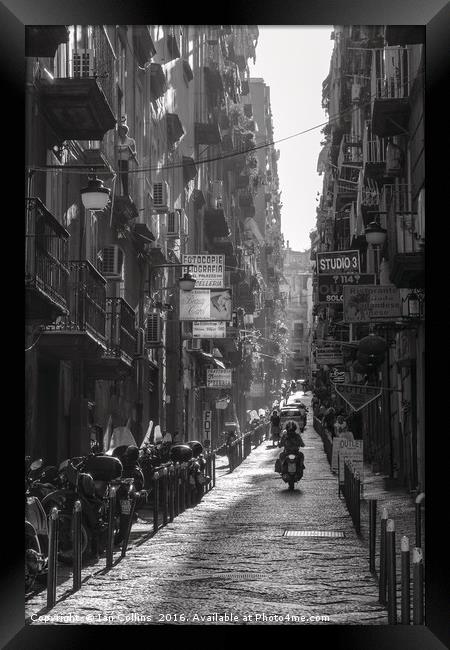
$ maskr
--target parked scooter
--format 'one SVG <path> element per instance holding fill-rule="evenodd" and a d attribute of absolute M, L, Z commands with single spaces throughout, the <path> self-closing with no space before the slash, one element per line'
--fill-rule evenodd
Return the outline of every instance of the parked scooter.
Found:
<path fill-rule="evenodd" d="M 25 592 L 28 593 L 32 590 L 36 579 L 47 576 L 48 533 L 47 520 L 45 512 L 38 497 L 30 494 L 29 490 L 33 483 L 33 477 L 42 469 L 42 459 L 32 462 L 30 458 L 26 458 L 25 465 L 26 472 L 25 481 Z"/>
<path fill-rule="evenodd" d="M 211 478 L 205 474 L 206 465 L 206 461 L 203 455 L 203 445 L 198 441 L 188 441 L 186 444 L 192 449 L 193 455 L 193 459 L 189 466 L 189 482 L 192 488 L 195 503 L 198 503 L 202 498 L 204 491 L 204 487 L 210 483 Z"/>

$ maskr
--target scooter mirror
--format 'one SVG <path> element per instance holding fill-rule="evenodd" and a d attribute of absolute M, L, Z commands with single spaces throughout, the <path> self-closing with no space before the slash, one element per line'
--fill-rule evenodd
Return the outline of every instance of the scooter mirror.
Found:
<path fill-rule="evenodd" d="M 41 458 L 39 459 L 37 459 L 31 463 L 30 469 L 32 470 L 36 470 L 40 469 L 43 465 L 43 459 Z"/>

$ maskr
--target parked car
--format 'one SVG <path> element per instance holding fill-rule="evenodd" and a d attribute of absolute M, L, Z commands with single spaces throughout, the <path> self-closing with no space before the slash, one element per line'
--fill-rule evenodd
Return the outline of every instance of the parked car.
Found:
<path fill-rule="evenodd" d="M 302 415 L 303 411 L 296 406 L 295 404 L 291 404 L 286 406 L 281 409 L 280 414 L 280 424 L 282 431 L 285 426 L 287 421 L 292 420 L 300 427 L 302 420 Z"/>

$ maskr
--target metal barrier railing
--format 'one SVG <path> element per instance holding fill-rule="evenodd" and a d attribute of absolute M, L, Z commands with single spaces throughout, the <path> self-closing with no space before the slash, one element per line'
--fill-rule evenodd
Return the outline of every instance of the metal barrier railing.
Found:
<path fill-rule="evenodd" d="M 345 499 L 346 504 L 354 525 L 356 533 L 359 535 L 361 531 L 360 521 L 361 523 L 361 482 L 359 472 L 355 471 L 354 470 L 350 461 L 347 458 L 344 462 L 344 482 L 340 489 Z"/>
<path fill-rule="evenodd" d="M 269 427 L 268 423 L 263 423 L 244 433 L 244 434 L 230 443 L 226 443 L 225 447 L 229 462 L 229 466 L 230 472 L 234 471 L 252 451 L 252 446 L 256 448 L 258 446 L 266 439 L 268 438 L 269 431 Z"/>
<path fill-rule="evenodd" d="M 397 587 L 397 563 L 395 537 L 395 519 L 389 518 L 387 509 L 383 507 L 380 522 L 379 549 L 379 559 L 378 572 L 376 568 L 376 521 L 377 499 L 368 499 L 369 509 L 369 568 L 378 580 L 379 590 L 379 602 L 387 607 L 388 615 L 388 624 L 398 624 L 398 590 L 400 594 L 400 625 L 410 625 L 412 620 L 412 625 L 424 625 L 424 569 L 422 549 L 418 546 L 412 548 L 412 577 L 411 574 L 411 553 L 410 542 L 408 536 L 402 536 L 400 549 L 400 590 Z M 421 515 L 416 512 L 416 535 Z M 424 495 L 420 495 L 416 498 L 422 503 Z M 411 602 L 411 584 L 412 586 L 412 605 Z"/>
<path fill-rule="evenodd" d="M 322 440 L 325 454 L 330 465 L 332 461 L 332 439 L 328 431 L 323 427 L 322 423 L 318 417 L 314 416 L 313 419 L 313 426 L 316 432 L 318 433 Z"/>

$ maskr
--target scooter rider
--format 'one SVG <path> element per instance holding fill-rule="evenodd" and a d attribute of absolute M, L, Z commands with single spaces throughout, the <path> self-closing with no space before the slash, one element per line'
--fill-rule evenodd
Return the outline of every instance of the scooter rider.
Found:
<path fill-rule="evenodd" d="M 282 435 L 280 443 L 280 447 L 283 447 L 283 451 L 280 454 L 276 464 L 280 469 L 275 469 L 280 472 L 284 461 L 287 455 L 299 452 L 299 448 L 305 446 L 302 436 L 297 431 L 297 424 L 293 421 L 288 421 L 285 429 Z M 303 454 L 300 452 L 301 461 L 304 469 Z"/>

